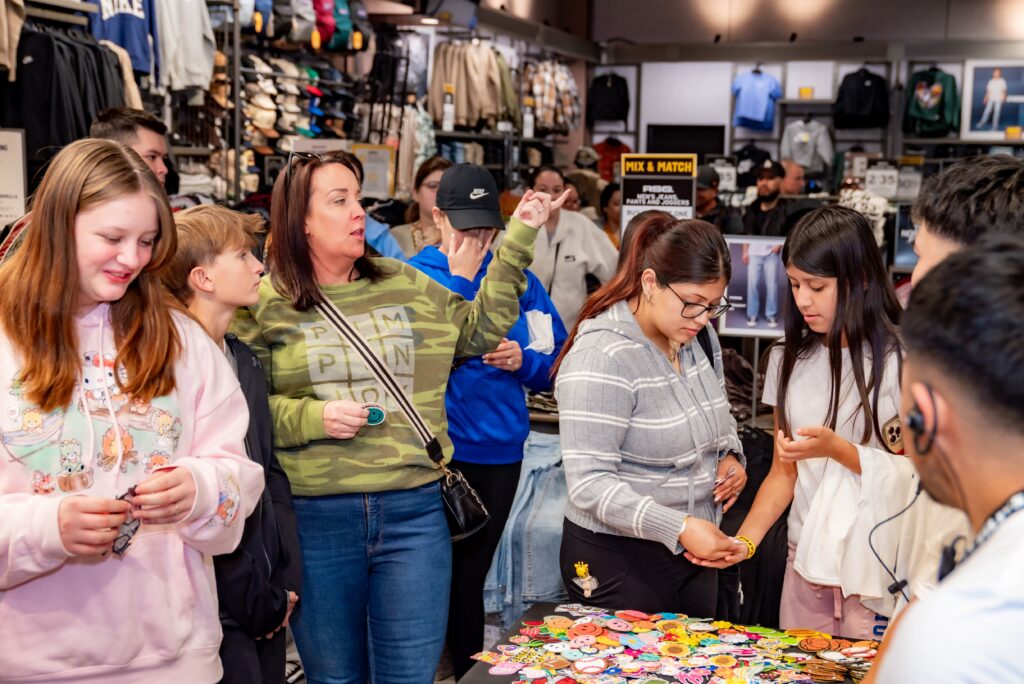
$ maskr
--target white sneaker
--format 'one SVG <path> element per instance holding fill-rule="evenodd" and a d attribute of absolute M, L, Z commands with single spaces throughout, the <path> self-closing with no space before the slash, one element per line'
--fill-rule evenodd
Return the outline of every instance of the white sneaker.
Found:
<path fill-rule="evenodd" d="M 757 320 L 755 319 L 748 319 L 747 322 L 747 326 L 752 328 L 757 326 Z"/>
<path fill-rule="evenodd" d="M 775 328 L 779 325 L 778 324 L 777 320 L 774 318 L 769 318 L 768 321 L 768 326 L 771 328 Z"/>

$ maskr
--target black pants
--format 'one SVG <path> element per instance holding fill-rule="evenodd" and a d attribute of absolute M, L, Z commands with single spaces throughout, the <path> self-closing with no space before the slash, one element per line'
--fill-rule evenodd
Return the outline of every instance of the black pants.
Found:
<path fill-rule="evenodd" d="M 453 544 L 452 565 L 452 581 L 447 634 L 447 641 L 456 679 L 463 677 L 475 663 L 470 657 L 481 651 L 483 646 L 484 618 L 483 591 L 486 577 L 510 512 L 521 473 L 521 463 L 498 465 L 485 465 L 453 461 L 452 465 L 459 470 L 480 496 L 490 515 L 490 520 L 481 530 L 467 538 Z"/>
<path fill-rule="evenodd" d="M 697 617 L 714 617 L 717 599 L 717 570 L 693 565 L 682 555 L 674 555 L 663 545 L 657 542 L 615 535 L 594 533 L 565 519 L 560 555 L 561 574 L 571 601 L 612 610 L 632 609 L 647 612 L 675 612 Z M 575 565 L 578 561 L 588 563 L 590 575 L 597 579 L 599 584 L 589 597 L 585 597 L 582 590 L 573 580 L 576 576 Z"/>
<path fill-rule="evenodd" d="M 286 653 L 286 629 L 279 630 L 271 639 L 256 640 L 237 627 L 223 626 L 224 635 L 220 650 L 220 655 L 224 671 L 221 684 L 285 684 Z"/>

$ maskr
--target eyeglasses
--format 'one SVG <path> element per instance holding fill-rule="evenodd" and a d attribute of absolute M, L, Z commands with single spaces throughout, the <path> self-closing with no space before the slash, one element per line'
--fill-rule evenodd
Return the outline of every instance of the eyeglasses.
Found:
<path fill-rule="evenodd" d="M 286 164 L 284 193 L 286 197 L 289 196 L 291 177 L 291 173 L 293 166 L 293 159 L 303 162 L 306 162 L 323 159 L 323 155 L 318 153 L 306 152 L 297 152 L 293 150 L 289 152 Z"/>
<path fill-rule="evenodd" d="M 706 306 L 698 303 L 688 302 L 669 285 L 665 286 L 682 302 L 683 306 L 680 314 L 683 318 L 690 319 L 695 319 L 707 313 L 709 319 L 715 319 L 723 315 L 732 308 L 732 304 L 726 303 L 710 306 Z"/>

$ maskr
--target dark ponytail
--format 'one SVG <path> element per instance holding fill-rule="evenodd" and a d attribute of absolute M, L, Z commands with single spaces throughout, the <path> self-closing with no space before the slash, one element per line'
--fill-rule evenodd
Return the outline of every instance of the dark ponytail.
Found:
<path fill-rule="evenodd" d="M 731 263 L 727 244 L 717 228 L 703 220 L 679 220 L 663 211 L 646 211 L 632 218 L 623 235 L 617 271 L 613 278 L 589 297 L 552 368 L 551 375 L 555 376 L 562 362 L 575 340 L 581 323 L 606 311 L 619 302 L 639 296 L 642 290 L 641 277 L 646 268 L 654 269 L 661 287 L 680 282 L 699 284 L 714 281 L 723 277 L 728 281 L 731 276 Z"/>

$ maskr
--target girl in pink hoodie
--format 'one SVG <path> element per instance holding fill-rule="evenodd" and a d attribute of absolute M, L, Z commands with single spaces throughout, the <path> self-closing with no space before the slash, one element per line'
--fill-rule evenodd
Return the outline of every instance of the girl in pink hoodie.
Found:
<path fill-rule="evenodd" d="M 225 355 L 196 322 L 167 308 L 157 273 L 173 256 L 177 241 L 165 192 L 140 158 L 128 148 L 110 141 L 87 139 L 68 145 L 52 162 L 33 200 L 31 224 L 22 246 L 0 270 L 0 682 L 216 682 L 222 674 L 218 652 L 221 634 L 211 556 L 233 550 L 264 483 L 261 468 L 244 456 L 243 443 L 249 412 Z"/>

